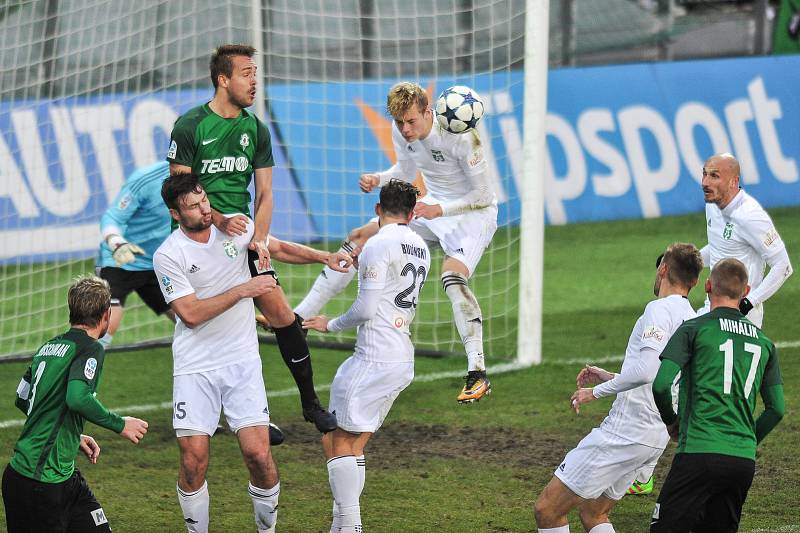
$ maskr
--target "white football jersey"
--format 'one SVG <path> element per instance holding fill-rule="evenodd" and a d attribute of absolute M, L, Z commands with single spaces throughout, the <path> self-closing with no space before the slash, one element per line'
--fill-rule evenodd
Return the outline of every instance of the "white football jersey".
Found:
<path fill-rule="evenodd" d="M 174 231 L 157 250 L 154 256 L 154 268 L 167 303 L 193 293 L 200 299 L 211 298 L 247 281 L 251 278 L 247 262 L 247 248 L 254 231 L 254 224 L 249 220 L 246 233 L 238 236 L 228 236 L 211 226 L 211 235 L 207 243 L 200 243 L 190 239 L 179 229 Z M 173 375 L 196 373 L 212 370 L 251 359 L 259 359 L 258 340 L 255 325 L 255 315 L 252 298 L 244 298 L 226 311 L 194 328 L 189 328 L 177 316 L 173 342 Z"/>
<path fill-rule="evenodd" d="M 751 291 L 759 286 L 764 278 L 767 264 L 785 251 L 785 246 L 768 215 L 758 202 L 743 190 L 740 190 L 731 202 L 721 211 L 716 204 L 706 203 L 707 234 L 711 270 L 720 259 L 735 258 L 741 261 L 746 267 Z"/>
<path fill-rule="evenodd" d="M 652 395 L 652 384 L 648 383 L 617 395 L 609 414 L 600 425 L 601 429 L 628 440 L 656 448 L 664 448 L 669 440 L 669 436 L 659 414 Z M 676 294 L 650 301 L 643 314 L 636 322 L 629 339 L 622 367 L 622 373 L 627 365 L 636 365 L 642 354 L 641 350 L 645 347 L 652 348 L 660 355 L 671 336 L 683 322 L 696 316 L 687 298 Z"/>
<path fill-rule="evenodd" d="M 392 128 L 392 139 L 398 162 L 411 161 L 422 174 L 426 190 L 424 201 L 433 204 L 459 200 L 477 187 L 482 185 L 491 190 L 486 177 L 487 164 L 481 146 L 473 146 L 473 137 L 471 133 L 453 134 L 442 130 L 435 122 L 426 138 L 409 143 L 405 140 L 394 122 Z M 497 203 L 496 196 L 493 192 L 493 206 Z"/>
<path fill-rule="evenodd" d="M 376 315 L 370 320 L 358 326 L 355 350 L 355 355 L 371 361 L 388 362 L 413 360 L 414 349 L 410 339 L 410 325 L 414 318 L 420 291 L 430 272 L 430 253 L 424 240 L 406 225 L 390 224 L 381 228 L 377 234 L 368 240 L 359 257 L 359 291 L 366 289 L 380 289 L 381 293 Z"/>

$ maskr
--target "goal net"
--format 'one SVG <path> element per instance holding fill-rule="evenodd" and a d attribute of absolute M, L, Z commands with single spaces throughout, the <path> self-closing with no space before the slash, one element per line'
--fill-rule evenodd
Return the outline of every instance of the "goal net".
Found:
<path fill-rule="evenodd" d="M 498 230 L 470 282 L 482 309 L 487 360 L 516 358 L 519 275 L 519 221 L 518 180 L 522 179 L 522 121 L 525 2 L 510 0 L 336 0 L 187 1 L 43 0 L 5 3 L 0 7 L 0 204 L 0 356 L 24 355 L 67 326 L 66 288 L 74 276 L 93 271 L 100 237 L 98 221 L 134 169 L 165 158 L 172 124 L 181 113 L 212 98 L 207 62 L 212 48 L 226 42 L 248 43 L 258 48 L 263 98 L 254 109 L 271 129 L 275 161 L 273 235 L 334 251 L 351 229 L 368 222 L 378 195 L 358 191 L 359 174 L 386 169 L 395 161 L 385 103 L 386 91 L 399 80 L 418 81 L 433 98 L 450 85 L 468 85 L 482 96 L 488 112 L 478 127 L 499 205 Z M 418 352 L 461 355 L 463 348 L 453 323 L 451 306 L 439 283 L 442 255 L 437 250 L 419 306 L 413 332 Z M 123 322 L 113 341 L 115 347 L 169 340 L 173 326 L 164 318 L 155 316 L 134 293 L 127 300 Z M 321 266 L 278 266 L 281 282 L 293 306 L 300 301 L 320 271 Z M 351 304 L 357 285 L 353 284 L 323 310 L 334 316 Z M 334 338 L 345 345 L 355 341 L 352 330 Z"/>

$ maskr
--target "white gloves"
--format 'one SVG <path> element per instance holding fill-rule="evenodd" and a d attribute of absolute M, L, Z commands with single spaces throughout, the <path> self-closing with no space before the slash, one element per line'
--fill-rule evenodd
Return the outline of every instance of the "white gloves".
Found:
<path fill-rule="evenodd" d="M 144 255 L 145 253 L 143 249 L 137 245 L 126 241 L 121 237 L 117 235 L 112 235 L 107 239 L 108 244 L 112 251 L 112 258 L 119 267 L 132 262 L 136 259 L 135 255 Z"/>

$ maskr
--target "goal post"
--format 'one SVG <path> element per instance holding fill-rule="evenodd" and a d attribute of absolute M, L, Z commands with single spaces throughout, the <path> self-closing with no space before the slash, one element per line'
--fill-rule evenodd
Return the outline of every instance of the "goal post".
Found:
<path fill-rule="evenodd" d="M 524 70 L 525 90 L 523 118 L 524 139 L 523 154 L 523 177 L 520 184 L 520 266 L 519 321 L 517 332 L 517 362 L 523 365 L 533 365 L 542 363 L 542 330 L 544 243 L 544 182 L 546 139 L 547 90 L 549 27 L 549 2 L 545 0 L 528 0 L 525 27 L 525 65 Z"/>
<path fill-rule="evenodd" d="M 541 205 L 541 172 L 541 156 L 528 152 L 545 134 L 532 134 L 530 101 L 540 99 L 527 86 L 533 68 L 544 69 L 534 90 L 546 90 L 548 6 L 546 0 L 420 0 L 408 5 L 389 0 L 244 0 L 175 2 L 126 2 L 122 0 L 32 0 L 0 11 L 0 59 L 12 74 L 0 77 L 0 240 L 0 357 L 25 354 L 66 327 L 65 290 L 73 276 L 92 271 L 99 241 L 99 219 L 133 170 L 165 157 L 174 118 L 212 97 L 207 61 L 214 46 L 230 41 L 251 44 L 258 50 L 259 94 L 253 110 L 269 126 L 275 159 L 273 233 L 278 237 L 335 250 L 351 230 L 370 220 L 377 195 L 358 191 L 359 174 L 386 169 L 395 161 L 385 100 L 389 87 L 401 80 L 418 81 L 433 98 L 450 85 L 468 85 L 481 95 L 488 111 L 478 127 L 499 209 L 498 229 L 469 283 L 482 307 L 487 363 L 531 364 L 539 360 L 541 323 Z M 418 352 L 457 356 L 456 369 L 463 366 L 463 346 L 452 320 L 452 308 L 439 280 L 442 255 L 436 251 L 412 332 Z M 124 318 L 112 346 L 118 347 L 169 340 L 172 326 L 133 295 L 126 301 Z M 293 306 L 298 303 L 320 271 L 320 266 L 280 266 L 281 282 Z M 331 316 L 343 311 L 352 301 L 357 285 L 353 283 L 323 310 Z M 354 331 L 333 337 L 343 345 L 354 343 Z"/>

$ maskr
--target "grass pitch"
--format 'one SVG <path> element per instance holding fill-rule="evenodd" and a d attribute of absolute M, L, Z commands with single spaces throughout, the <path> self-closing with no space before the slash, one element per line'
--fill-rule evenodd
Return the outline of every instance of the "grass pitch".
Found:
<path fill-rule="evenodd" d="M 546 236 L 543 352 L 545 363 L 539 367 L 492 376 L 494 394 L 476 405 L 459 406 L 454 399 L 463 382 L 457 376 L 413 383 L 397 400 L 382 430 L 375 435 L 367 451 L 367 480 L 361 503 L 365 530 L 380 532 L 535 531 L 532 504 L 565 453 L 604 418 L 611 399 L 588 404 L 577 417 L 570 412 L 567 399 L 574 389 L 574 377 L 583 362 L 601 361 L 609 356 L 622 356 L 632 326 L 651 296 L 655 257 L 673 240 L 706 243 L 703 215 L 673 218 L 548 227 Z M 169 408 L 151 408 L 171 401 L 171 357 L 168 349 L 109 353 L 98 397 L 109 407 L 147 406 L 145 410 L 130 409 L 120 414 L 134 414 L 150 421 L 150 432 L 138 447 L 101 428 L 86 427 L 103 448 L 98 465 L 90 465 L 81 457 L 77 462 L 117 531 L 185 532 L 175 494 L 178 455 L 171 426 Z M 793 276 L 767 304 L 764 330 L 777 344 L 786 389 L 787 417 L 759 448 L 755 480 L 744 509 L 741 531 L 800 531 L 796 510 L 800 471 L 794 453 L 798 425 L 796 409 L 800 396 L 796 383 L 800 377 L 800 327 L 797 322 L 800 275 Z M 273 419 L 286 430 L 287 442 L 273 451 L 283 478 L 278 530 L 284 532 L 328 531 L 331 503 L 324 460 L 314 428 L 301 420 L 298 396 L 287 393 L 269 397 Z M 255 531 L 246 475 L 234 436 L 224 433 L 213 438 L 209 477 L 212 532 Z M 658 468 L 656 490 L 652 496 L 624 497 L 611 515 L 617 532 L 646 532 L 655 500 L 673 455 L 671 445 Z M 0 403 L 0 448 L 8 458 L 20 430 L 6 422 L 22 418 L 13 405 L 13 393 L 25 366 L 23 362 L 0 365 L 0 389 L 8 400 Z M 800 208 L 771 211 L 796 267 L 800 264 Z M 268 391 L 292 390 L 291 378 L 273 345 L 261 346 Z M 350 354 L 342 351 L 313 350 L 316 383 L 329 384 L 339 363 Z M 417 376 L 463 371 L 464 359 L 460 358 L 417 358 Z M 694 289 L 691 298 L 696 307 L 702 302 L 702 290 Z M 583 531 L 575 514 L 570 516 L 573 531 Z M 600 366 L 616 371 L 620 358 Z M 6 523 L 0 508 L 0 531 Z M 432 283 L 425 291 L 442 291 Z"/>

